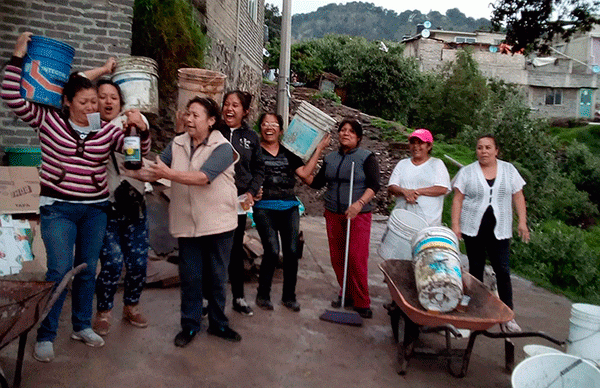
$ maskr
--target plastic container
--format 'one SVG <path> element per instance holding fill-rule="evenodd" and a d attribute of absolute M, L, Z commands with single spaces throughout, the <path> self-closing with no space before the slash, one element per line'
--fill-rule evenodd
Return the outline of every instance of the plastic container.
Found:
<path fill-rule="evenodd" d="M 57 108 L 61 108 L 61 99 L 63 87 L 68 80 L 71 70 L 71 66 L 75 52 L 73 47 L 57 40 L 40 36 L 32 36 L 28 45 L 27 54 L 24 58 L 22 68 L 23 70 L 20 90 L 21 96 L 27 100 L 51 106 Z"/>
<path fill-rule="evenodd" d="M 111 78 L 120 88 L 123 95 L 124 103 L 122 109 L 124 110 L 136 108 L 145 113 L 157 115 L 159 108 L 158 85 L 158 65 L 156 61 L 150 58 L 135 56 L 118 58 L 114 73 Z"/>
<path fill-rule="evenodd" d="M 216 101 L 221 106 L 224 93 L 225 84 L 227 77 L 225 74 L 215 71 L 198 68 L 182 68 L 178 70 L 178 98 L 177 107 L 178 111 L 184 111 L 189 100 L 197 96 L 209 97 Z"/>
<path fill-rule="evenodd" d="M 519 363 L 512 373 L 511 382 L 513 388 L 600 388 L 600 370 L 591 363 L 578 357 L 562 353 L 560 354 L 543 354 L 530 357 Z"/>
<path fill-rule="evenodd" d="M 557 349 L 551 347 L 540 345 L 534 344 L 524 345 L 523 350 L 527 357 L 531 357 L 543 354 L 553 354 L 551 353 L 560 354 L 564 353 Z"/>
<path fill-rule="evenodd" d="M 41 151 L 40 147 L 5 147 L 3 151 L 7 154 L 8 160 L 8 166 L 39 166 L 41 163 Z"/>
<path fill-rule="evenodd" d="M 567 353 L 576 356 L 588 359 L 600 364 L 600 306 L 579 303 L 572 306 L 568 340 Z"/>
<path fill-rule="evenodd" d="M 311 157 L 319 143 L 333 127 L 336 123 L 335 120 L 323 112 L 306 101 L 302 101 L 293 119 L 284 134 L 281 141 L 284 146 L 299 157 L 305 162 Z"/>
<path fill-rule="evenodd" d="M 451 229 L 443 226 L 430 226 L 432 227 L 423 228 L 415 234 L 411 242 L 413 259 L 417 257 L 420 251 L 430 248 L 447 248 L 452 250 L 459 254 L 459 243 L 457 237 Z"/>
<path fill-rule="evenodd" d="M 397 209 L 392 211 L 387 224 L 378 252 L 381 257 L 386 260 L 393 259 L 408 260 L 412 260 L 411 249 L 411 241 L 414 235 L 422 229 L 428 226 L 427 222 L 421 217 L 413 213 L 403 209 Z"/>

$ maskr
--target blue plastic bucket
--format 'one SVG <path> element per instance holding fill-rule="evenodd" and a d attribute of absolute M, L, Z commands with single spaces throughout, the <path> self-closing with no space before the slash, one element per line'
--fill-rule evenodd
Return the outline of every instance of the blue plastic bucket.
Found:
<path fill-rule="evenodd" d="M 74 48 L 62 42 L 52 39 L 40 36 L 32 36 L 28 46 L 27 54 L 24 59 L 23 66 L 22 79 L 20 91 L 22 97 L 30 101 L 36 102 L 58 108 L 61 108 L 61 97 L 63 88 L 69 77 L 71 70 L 71 66 L 75 52 Z"/>

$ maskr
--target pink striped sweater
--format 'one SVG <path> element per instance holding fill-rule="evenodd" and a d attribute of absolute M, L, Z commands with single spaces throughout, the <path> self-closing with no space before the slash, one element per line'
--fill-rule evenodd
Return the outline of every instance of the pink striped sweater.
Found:
<path fill-rule="evenodd" d="M 122 130 L 104 121 L 100 130 L 91 132 L 83 140 L 71 126 L 61 112 L 55 109 L 27 101 L 22 98 L 19 91 L 21 77 L 20 58 L 13 57 L 6 67 L 2 87 L 1 97 L 15 114 L 27 124 L 38 130 L 42 154 L 42 162 L 40 174 L 41 195 L 65 200 L 78 201 L 97 200 L 107 198 L 109 193 L 107 182 L 107 163 L 110 159 L 111 148 L 118 152 L 122 150 L 124 134 Z M 148 135 L 142 138 L 142 154 L 148 154 L 150 147 L 150 139 Z"/>

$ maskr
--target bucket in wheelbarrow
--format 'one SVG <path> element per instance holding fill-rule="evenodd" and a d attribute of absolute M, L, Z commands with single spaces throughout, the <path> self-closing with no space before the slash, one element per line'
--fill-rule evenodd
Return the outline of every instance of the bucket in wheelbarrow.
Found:
<path fill-rule="evenodd" d="M 463 296 L 463 284 L 461 266 L 459 255 L 458 242 L 454 233 L 448 228 L 440 226 L 434 226 L 422 229 L 412 238 L 413 259 L 416 285 L 420 304 L 429 311 L 442 312 L 448 312 L 455 309 Z"/>

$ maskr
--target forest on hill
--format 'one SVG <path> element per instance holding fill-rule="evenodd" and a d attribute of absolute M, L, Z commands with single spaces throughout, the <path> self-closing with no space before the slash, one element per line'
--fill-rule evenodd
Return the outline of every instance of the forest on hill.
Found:
<path fill-rule="evenodd" d="M 400 41 L 404 36 L 416 34 L 417 25 L 429 20 L 433 29 L 438 29 L 469 32 L 477 30 L 491 30 L 491 21 L 484 18 L 475 19 L 468 17 L 457 8 L 447 10 L 445 14 L 435 11 L 424 14 L 417 10 L 409 10 L 399 13 L 365 2 L 352 2 L 344 4 L 329 4 L 320 8 L 314 12 L 303 14 L 297 14 L 292 17 L 292 41 L 301 41 L 321 38 L 328 34 L 338 34 L 363 37 L 370 41 L 377 40 Z"/>

